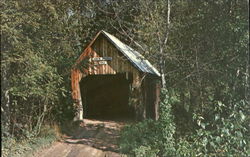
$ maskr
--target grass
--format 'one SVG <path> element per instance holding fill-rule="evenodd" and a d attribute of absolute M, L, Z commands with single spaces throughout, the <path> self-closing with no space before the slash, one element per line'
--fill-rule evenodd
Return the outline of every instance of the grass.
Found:
<path fill-rule="evenodd" d="M 60 130 L 58 126 L 56 125 L 52 126 L 46 125 L 41 129 L 41 133 L 37 137 L 25 138 L 21 140 L 16 140 L 15 138 L 11 137 L 6 137 L 2 138 L 2 156 L 5 157 L 25 157 L 30 156 L 37 151 L 38 151 L 41 149 L 49 146 L 54 142 L 60 139 Z"/>

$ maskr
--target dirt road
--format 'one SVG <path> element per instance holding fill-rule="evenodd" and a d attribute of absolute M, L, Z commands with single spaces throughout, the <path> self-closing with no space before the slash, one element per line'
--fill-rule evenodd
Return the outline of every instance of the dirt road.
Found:
<path fill-rule="evenodd" d="M 105 121 L 91 120 L 85 119 L 78 125 L 80 125 L 75 131 L 74 136 L 65 137 L 61 142 L 56 142 L 49 148 L 43 150 L 33 155 L 33 156 L 38 157 L 124 157 L 126 156 L 118 153 L 117 154 L 118 150 L 117 141 L 119 134 L 120 129 L 124 126 L 124 122 Z"/>

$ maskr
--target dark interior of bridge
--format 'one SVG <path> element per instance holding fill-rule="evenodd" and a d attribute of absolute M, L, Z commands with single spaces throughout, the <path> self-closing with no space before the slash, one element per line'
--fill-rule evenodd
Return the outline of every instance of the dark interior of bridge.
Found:
<path fill-rule="evenodd" d="M 117 119 L 132 118 L 134 117 L 134 113 L 133 109 L 129 105 L 130 80 L 123 74 L 118 74 L 114 75 L 93 75 L 85 77 L 80 83 L 82 100 L 84 113 L 84 118 L 103 119 Z"/>

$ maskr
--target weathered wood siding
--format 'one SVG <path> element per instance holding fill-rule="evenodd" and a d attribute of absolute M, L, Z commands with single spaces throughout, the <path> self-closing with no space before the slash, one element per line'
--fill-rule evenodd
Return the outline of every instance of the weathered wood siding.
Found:
<path fill-rule="evenodd" d="M 81 92 L 84 92 L 84 89 L 80 89 L 80 84 L 81 79 L 89 75 L 105 75 L 109 74 L 113 75 L 118 74 L 125 74 L 126 77 L 132 77 L 131 87 L 130 91 L 129 102 L 134 108 L 137 119 L 143 119 L 149 117 L 157 119 L 158 115 L 159 90 L 160 88 L 154 80 L 159 78 L 149 76 L 150 74 L 139 71 L 116 47 L 102 34 L 98 33 L 96 36 L 80 56 L 76 62 L 72 69 L 71 75 L 72 83 L 72 96 L 74 100 L 76 105 L 82 106 L 81 102 L 85 102 L 81 98 Z M 99 64 L 100 62 L 91 60 L 95 57 L 112 57 L 112 60 L 108 60 L 106 64 Z M 83 110 L 80 107 L 79 110 Z"/>
<path fill-rule="evenodd" d="M 77 61 L 77 62 L 74 69 L 73 67 L 71 79 L 72 79 L 73 98 L 77 100 L 80 99 L 80 90 L 79 83 L 83 77 L 87 76 L 88 75 L 103 75 L 110 74 L 125 73 L 132 74 L 133 78 L 133 82 L 131 86 L 136 87 L 140 86 L 141 80 L 141 74 L 130 62 L 126 57 L 122 55 L 122 53 L 117 50 L 115 46 L 114 46 L 102 35 L 100 35 L 94 42 L 91 46 L 87 47 Z M 95 58 L 98 57 L 112 57 L 112 61 L 107 61 L 107 64 L 100 64 L 99 65 L 97 61 L 92 61 L 91 58 Z"/>
<path fill-rule="evenodd" d="M 146 118 L 149 118 L 158 119 L 159 115 L 158 114 L 158 110 L 159 106 L 158 105 L 160 101 L 160 80 L 157 78 L 151 75 L 147 75 L 144 79 L 142 85 L 143 95 L 143 99 L 144 109 L 146 114 Z"/>

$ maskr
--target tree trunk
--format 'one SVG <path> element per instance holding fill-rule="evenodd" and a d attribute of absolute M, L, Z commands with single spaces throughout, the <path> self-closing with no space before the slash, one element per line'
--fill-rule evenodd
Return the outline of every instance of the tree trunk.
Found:
<path fill-rule="evenodd" d="M 1 120 L 6 130 L 3 131 L 9 131 L 10 129 L 10 98 L 8 86 L 9 86 L 8 83 L 8 76 L 7 78 L 8 68 L 9 70 L 8 65 L 6 68 L 2 68 L 1 66 L 2 75 L 1 76 L 1 88 L 2 86 L 1 90 L 2 94 L 1 95 L 1 114 L 2 112 L 1 116 Z"/>
<path fill-rule="evenodd" d="M 245 95 L 246 103 L 249 104 L 250 104 L 250 96 L 249 85 L 250 87 L 249 77 L 250 73 L 249 75 L 250 61 L 250 54 L 248 50 L 246 53 L 247 60 L 246 65 L 245 83 Z"/>
<path fill-rule="evenodd" d="M 167 43 L 169 34 L 170 18 L 171 5 L 170 2 L 171 4 L 170 0 L 168 0 L 167 3 L 167 10 L 168 8 L 167 13 L 167 31 L 166 36 L 161 46 L 160 51 L 160 70 L 161 74 L 162 86 L 164 88 L 166 88 L 166 83 L 165 72 L 164 67 L 165 69 L 165 59 L 162 57 L 164 57 L 163 52 L 163 48 Z"/>

